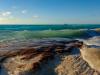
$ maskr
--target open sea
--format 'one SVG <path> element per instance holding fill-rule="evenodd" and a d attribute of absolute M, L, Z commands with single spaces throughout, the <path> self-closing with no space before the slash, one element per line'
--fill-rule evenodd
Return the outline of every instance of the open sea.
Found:
<path fill-rule="evenodd" d="M 93 29 L 100 28 L 100 25 L 95 25 L 91 24 L 93 25 L 87 24 L 82 25 L 84 24 L 77 24 L 79 25 L 75 24 L 66 24 L 64 25 L 0 25 L 0 42 L 10 40 L 23 40 L 34 39 L 49 38 L 86 38 L 91 37 L 96 35 L 99 36 L 100 34 L 100 33 L 98 33 L 92 30 Z"/>

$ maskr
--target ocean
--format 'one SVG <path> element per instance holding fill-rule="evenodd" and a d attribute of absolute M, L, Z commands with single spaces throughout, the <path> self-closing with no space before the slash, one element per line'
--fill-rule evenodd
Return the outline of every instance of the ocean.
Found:
<path fill-rule="evenodd" d="M 98 25 L 94 24 L 96 25 L 91 24 L 93 25 L 89 24 L 66 24 L 64 25 L 0 25 L 0 42 L 11 40 L 22 40 L 35 39 L 50 38 L 87 38 L 97 35 L 98 37 L 100 33 L 95 32 L 92 30 L 90 29 L 95 29 L 100 28 L 100 25 Z"/>
<path fill-rule="evenodd" d="M 100 25 L 96 24 L 66 24 L 64 25 L 0 25 L 0 30 L 7 30 L 20 31 L 27 30 L 31 31 L 35 31 L 38 30 L 36 31 L 41 30 L 57 30 L 70 29 L 91 29 L 100 28 Z"/>

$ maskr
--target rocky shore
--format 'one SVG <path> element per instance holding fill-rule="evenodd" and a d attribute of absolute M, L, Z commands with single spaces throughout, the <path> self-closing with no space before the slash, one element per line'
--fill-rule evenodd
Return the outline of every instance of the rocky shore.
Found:
<path fill-rule="evenodd" d="M 21 44 L 17 44 L 20 46 L 15 45 L 14 47 L 14 43 L 11 45 L 5 45 L 5 44 L 0 46 L 0 75 L 99 75 L 99 73 L 92 69 L 82 58 L 80 54 L 79 48 L 80 49 L 81 49 L 84 43 L 82 41 L 76 40 L 59 40 L 60 41 L 55 40 L 52 40 L 48 41 L 43 41 L 35 43 L 27 44 L 27 46 L 24 42 L 23 47 Z"/>

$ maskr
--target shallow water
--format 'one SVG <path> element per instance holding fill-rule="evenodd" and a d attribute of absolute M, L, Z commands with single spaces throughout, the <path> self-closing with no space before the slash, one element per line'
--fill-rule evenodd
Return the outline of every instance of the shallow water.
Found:
<path fill-rule="evenodd" d="M 100 28 L 100 25 L 91 25 L 87 24 L 81 25 L 73 24 L 67 25 L 67 24 L 65 25 L 0 25 L 0 42 L 4 42 L 19 41 L 23 41 L 36 39 L 40 40 L 38 39 L 51 38 L 64 38 L 77 39 L 81 38 L 82 39 L 86 39 L 91 38 L 95 36 L 96 38 L 96 36 L 100 36 L 100 33 L 90 29 Z"/>
<path fill-rule="evenodd" d="M 12 40 L 21 40 L 34 39 L 49 38 L 87 38 L 93 36 L 100 35 L 100 33 L 97 34 L 95 31 L 91 30 L 88 29 L 100 28 L 100 25 L 1 25 L 0 28 L 0 43 L 1 41 Z"/>

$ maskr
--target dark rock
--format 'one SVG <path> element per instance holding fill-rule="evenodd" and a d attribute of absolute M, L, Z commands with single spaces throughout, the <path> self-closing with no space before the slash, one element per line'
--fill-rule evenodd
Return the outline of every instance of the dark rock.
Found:
<path fill-rule="evenodd" d="M 23 71 L 25 71 L 30 69 L 34 71 L 38 69 L 39 69 L 40 64 L 43 63 L 47 62 L 49 60 L 53 60 L 55 55 L 61 53 L 59 54 L 66 53 L 71 53 L 72 49 L 75 48 L 81 48 L 81 47 L 83 44 L 83 42 L 77 40 L 74 40 L 70 41 L 60 41 L 56 42 L 58 41 L 54 42 L 56 41 L 53 42 L 53 41 L 49 43 L 52 43 L 52 46 L 51 44 L 49 45 L 45 45 L 41 46 L 38 48 L 34 48 L 34 45 L 32 48 L 32 45 L 24 48 L 24 47 L 16 51 L 12 52 L 9 53 L 4 55 L 6 58 L 2 61 L 6 60 L 7 64 L 6 62 L 7 66 L 8 64 L 10 65 L 14 64 L 13 65 L 15 64 L 14 68 L 15 66 L 15 68 L 19 68 L 18 72 L 20 72 L 23 68 Z M 12 71 L 13 70 L 8 67 L 6 67 L 8 70 L 12 72 Z M 12 60 L 11 61 L 11 62 L 7 61 L 6 59 Z M 24 61 L 24 64 L 21 63 Z M 15 63 L 16 62 L 21 62 L 19 63 Z M 14 60 L 11 59 L 14 58 Z M 18 58 L 19 56 L 19 60 Z M 13 63 L 11 63 L 12 61 Z M 24 69 L 25 66 L 25 70 Z"/>

